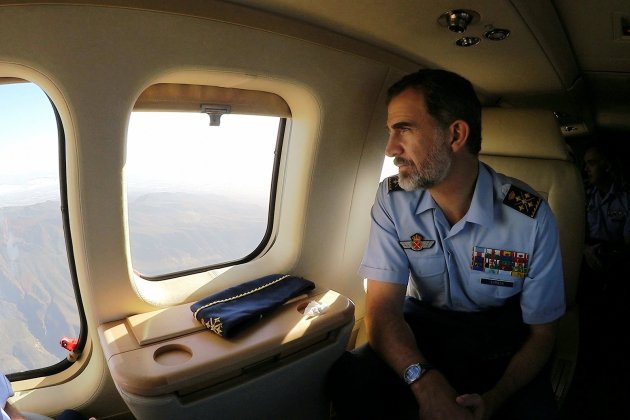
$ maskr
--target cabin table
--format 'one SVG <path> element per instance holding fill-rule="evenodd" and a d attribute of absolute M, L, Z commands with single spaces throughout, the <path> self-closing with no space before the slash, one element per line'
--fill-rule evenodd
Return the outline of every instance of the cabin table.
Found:
<path fill-rule="evenodd" d="M 354 323 L 354 305 L 349 299 L 333 291 L 316 289 L 288 302 L 232 338 L 227 339 L 213 333 L 194 319 L 189 303 L 133 316 L 101 325 L 98 330 L 100 339 L 111 374 L 118 390 L 136 418 L 178 418 L 247 419 L 280 418 L 329 419 L 329 405 L 324 392 L 323 385 L 328 369 L 346 348 Z M 311 300 L 329 306 L 325 313 L 314 316 L 304 315 L 304 309 Z"/>

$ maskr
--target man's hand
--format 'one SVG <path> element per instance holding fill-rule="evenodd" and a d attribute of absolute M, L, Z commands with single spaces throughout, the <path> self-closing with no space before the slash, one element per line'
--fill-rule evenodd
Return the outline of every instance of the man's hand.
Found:
<path fill-rule="evenodd" d="M 464 394 L 456 397 L 456 402 L 461 406 L 466 408 L 472 412 L 474 420 L 486 420 L 490 418 L 492 414 L 492 410 L 491 406 L 481 395 L 477 394 Z"/>
<path fill-rule="evenodd" d="M 605 267 L 601 258 L 602 248 L 601 244 L 596 244 L 594 245 L 586 245 L 584 251 L 584 256 L 588 266 L 595 272 L 605 272 Z"/>
<path fill-rule="evenodd" d="M 468 407 L 458 404 L 456 401 L 457 394 L 442 374 L 435 370 L 431 370 L 424 375 L 423 378 L 411 386 L 419 405 L 419 415 L 422 420 L 474 420 L 473 413 Z"/>
<path fill-rule="evenodd" d="M 17 409 L 8 402 L 7 401 L 4 409 L 7 414 L 11 420 L 27 420 Z"/>

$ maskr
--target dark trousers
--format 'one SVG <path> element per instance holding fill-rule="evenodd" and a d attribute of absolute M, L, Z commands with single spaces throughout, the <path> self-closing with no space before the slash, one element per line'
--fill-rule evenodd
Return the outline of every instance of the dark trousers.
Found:
<path fill-rule="evenodd" d="M 468 393 L 483 393 L 490 389 L 502 375 L 513 354 L 522 344 L 528 329 L 520 320 L 520 310 L 516 301 L 500 309 L 482 313 L 466 313 L 438 310 L 411 298 L 407 298 L 405 306 L 405 317 L 415 335 L 419 347 L 425 356 L 449 381 L 459 394 Z M 415 399 L 407 384 L 367 345 L 343 354 L 330 371 L 328 386 L 336 413 L 340 419 L 417 419 L 419 410 Z M 531 420 L 558 419 L 558 412 L 546 368 L 533 381 L 510 398 L 493 418 L 498 420 L 507 419 Z"/>

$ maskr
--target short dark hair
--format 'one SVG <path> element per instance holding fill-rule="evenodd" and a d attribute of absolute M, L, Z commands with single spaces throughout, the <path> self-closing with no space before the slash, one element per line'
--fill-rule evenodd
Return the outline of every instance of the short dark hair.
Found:
<path fill-rule="evenodd" d="M 428 112 L 444 130 L 454 121 L 460 119 L 468 123 L 470 130 L 467 145 L 468 149 L 472 154 L 477 155 L 481 148 L 481 104 L 471 83 L 466 79 L 453 72 L 434 69 L 422 69 L 404 77 L 390 87 L 387 93 L 388 104 L 393 98 L 409 88 L 421 91 L 424 95 Z"/>

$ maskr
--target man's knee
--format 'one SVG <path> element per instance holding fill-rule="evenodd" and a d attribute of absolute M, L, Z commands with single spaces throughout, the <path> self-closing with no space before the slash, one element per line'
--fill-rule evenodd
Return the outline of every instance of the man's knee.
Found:
<path fill-rule="evenodd" d="M 332 366 L 328 376 L 327 385 L 333 399 L 341 397 L 346 398 L 356 394 L 365 395 L 365 392 L 370 392 L 365 387 L 372 387 L 380 381 L 380 376 L 387 373 L 386 371 L 387 367 L 367 344 L 350 352 L 345 352 Z"/>
<path fill-rule="evenodd" d="M 366 373 L 369 370 L 362 361 L 361 358 L 351 352 L 345 352 L 333 365 L 329 372 L 327 380 L 327 389 L 335 411 L 339 418 L 344 419 L 361 418 L 361 406 L 359 403 L 369 390 L 365 386 L 369 386 L 367 382 Z"/>
<path fill-rule="evenodd" d="M 331 368 L 328 376 L 327 387 L 335 410 L 340 418 L 345 419 L 378 419 L 392 418 L 392 413 L 407 411 L 417 413 L 417 406 L 413 397 L 407 386 L 383 360 L 367 345 L 366 345 L 349 352 L 344 353 Z"/>
<path fill-rule="evenodd" d="M 506 419 L 513 420 L 558 420 L 560 417 L 559 411 L 548 375 L 543 371 L 531 382 L 511 397 L 506 402 L 498 414 L 493 417 L 493 419 L 502 420 Z"/>

